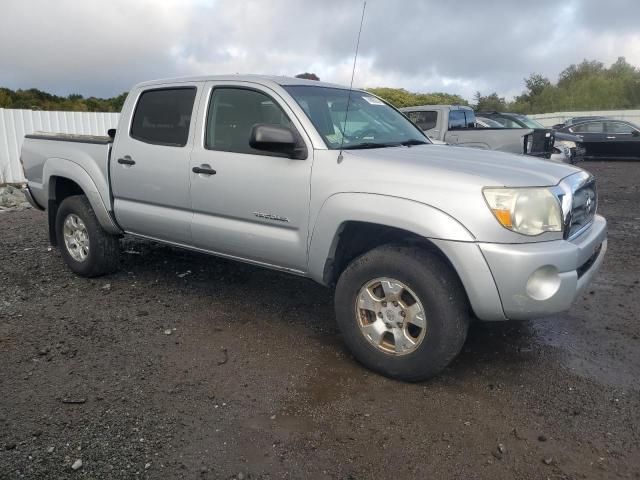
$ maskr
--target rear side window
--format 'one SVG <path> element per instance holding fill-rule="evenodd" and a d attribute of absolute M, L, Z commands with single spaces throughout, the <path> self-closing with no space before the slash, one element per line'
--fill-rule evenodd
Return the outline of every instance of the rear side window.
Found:
<path fill-rule="evenodd" d="M 451 110 L 449 113 L 449 130 L 461 129 L 470 128 L 474 128 L 476 123 L 475 114 L 472 110 Z"/>
<path fill-rule="evenodd" d="M 187 142 L 191 117 L 196 93 L 196 87 L 178 88 L 151 90 L 143 92 L 140 97 L 134 113 L 130 135 L 133 138 L 147 143 L 171 146 L 185 146 Z"/>
<path fill-rule="evenodd" d="M 432 129 L 436 127 L 437 121 L 437 111 L 415 111 L 413 112 L 408 112 L 407 115 L 409 119 L 421 129 L 424 131 Z"/>

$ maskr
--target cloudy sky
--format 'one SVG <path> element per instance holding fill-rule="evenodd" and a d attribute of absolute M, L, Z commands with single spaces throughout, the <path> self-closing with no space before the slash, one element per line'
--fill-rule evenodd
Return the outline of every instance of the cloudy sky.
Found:
<path fill-rule="evenodd" d="M 252 73 L 291 75 L 306 71 L 315 72 L 322 80 L 348 84 L 363 2 L 350 0 L 55 0 L 3 0 L 0 9 L 0 85 L 15 89 L 35 87 L 63 95 L 74 93 L 98 96 L 112 96 L 129 89 L 132 84 L 154 78 L 199 74 Z M 355 81 L 357 87 L 390 86 L 416 91 L 443 91 L 471 98 L 476 90 L 510 97 L 523 91 L 523 78 L 535 71 L 555 80 L 560 70 L 587 57 L 610 64 L 619 56 L 640 67 L 640 0 L 492 0 L 368 0 Z"/>

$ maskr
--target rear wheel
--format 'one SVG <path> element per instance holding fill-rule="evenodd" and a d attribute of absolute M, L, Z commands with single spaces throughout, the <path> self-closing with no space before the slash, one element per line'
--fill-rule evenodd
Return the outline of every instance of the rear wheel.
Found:
<path fill-rule="evenodd" d="M 469 322 L 469 311 L 467 298 L 459 279 L 448 264 L 435 253 L 421 248 L 400 246 L 383 246 L 372 250 L 355 259 L 340 276 L 336 289 L 335 302 L 337 321 L 348 346 L 358 360 L 369 368 L 386 376 L 409 381 L 417 381 L 429 378 L 441 372 L 458 354 L 465 340 Z"/>
<path fill-rule="evenodd" d="M 63 258 L 72 271 L 82 276 L 91 277 L 102 275 L 116 270 L 119 262 L 119 242 L 118 237 L 107 233 L 100 225 L 88 200 L 83 194 L 65 198 L 58 208 L 56 219 L 56 234 Z"/>

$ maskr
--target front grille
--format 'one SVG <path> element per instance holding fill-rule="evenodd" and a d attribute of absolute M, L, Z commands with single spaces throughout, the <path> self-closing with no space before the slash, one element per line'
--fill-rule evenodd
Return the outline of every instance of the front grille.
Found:
<path fill-rule="evenodd" d="M 597 209 L 597 194 L 595 182 L 592 178 L 591 180 L 574 191 L 571 213 L 569 223 L 568 237 L 572 237 L 592 222 Z"/>
<path fill-rule="evenodd" d="M 576 162 L 583 161 L 584 159 L 585 151 L 586 151 L 584 147 L 580 144 L 579 144 L 575 147 L 570 148 L 572 162 L 574 163 Z"/>
<path fill-rule="evenodd" d="M 554 141 L 554 137 L 550 129 L 535 129 L 525 138 L 524 153 L 530 155 L 549 158 L 551 154 Z"/>

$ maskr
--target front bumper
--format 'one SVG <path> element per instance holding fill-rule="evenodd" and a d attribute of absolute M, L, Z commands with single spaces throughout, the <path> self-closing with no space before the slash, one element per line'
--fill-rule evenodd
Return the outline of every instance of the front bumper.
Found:
<path fill-rule="evenodd" d="M 567 310 L 581 291 L 590 281 L 602 263 L 607 247 L 607 236 L 606 221 L 602 216 L 596 215 L 590 228 L 574 239 L 522 244 L 502 244 L 482 243 L 478 244 L 491 272 L 500 297 L 505 317 L 511 319 L 527 319 L 544 316 Z"/>

